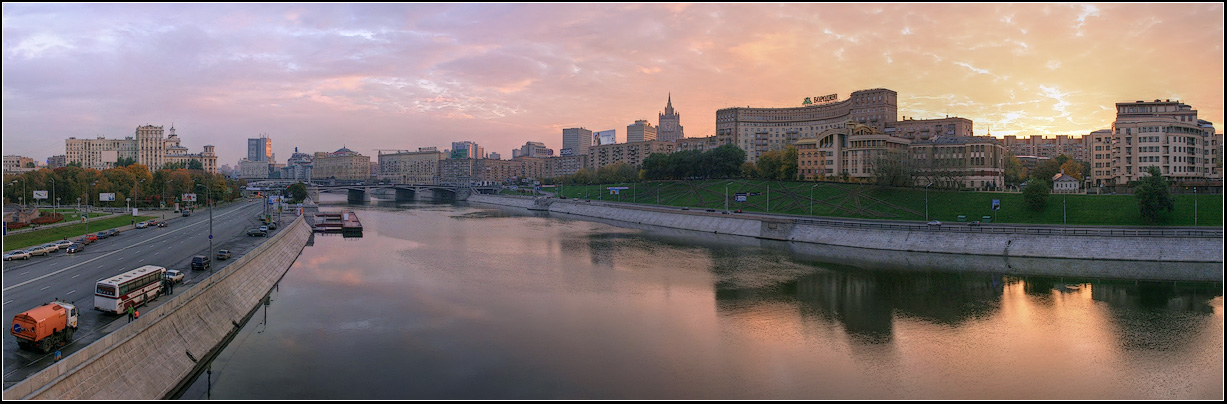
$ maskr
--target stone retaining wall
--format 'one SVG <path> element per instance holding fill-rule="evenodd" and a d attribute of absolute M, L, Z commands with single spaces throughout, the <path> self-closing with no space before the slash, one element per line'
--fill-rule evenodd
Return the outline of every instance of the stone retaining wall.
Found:
<path fill-rule="evenodd" d="M 577 201 L 559 200 L 549 205 L 549 211 L 632 223 L 653 225 L 695 231 L 737 235 L 767 239 L 894 251 L 982 255 L 1008 257 L 1175 262 L 1223 262 L 1222 237 L 1192 237 L 1084 236 L 1009 234 L 917 230 L 865 229 L 826 226 L 793 222 L 787 219 L 763 218 L 695 212 L 667 212 Z M 469 201 L 521 207 L 531 206 L 532 200 L 488 195 L 473 195 Z"/>
<path fill-rule="evenodd" d="M 158 307 L 143 309 L 141 317 L 4 391 L 4 399 L 105 400 L 144 400 L 163 399 L 194 371 L 197 362 L 209 356 L 229 334 L 236 331 L 244 319 L 287 270 L 304 248 L 312 230 L 300 216 L 282 231 L 207 280 L 174 296 Z"/>

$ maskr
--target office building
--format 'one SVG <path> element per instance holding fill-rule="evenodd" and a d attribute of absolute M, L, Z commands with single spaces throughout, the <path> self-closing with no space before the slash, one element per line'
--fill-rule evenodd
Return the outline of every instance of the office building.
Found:
<path fill-rule="evenodd" d="M 653 127 L 647 120 L 637 120 L 632 124 L 627 126 L 627 143 L 640 142 L 653 140 L 657 140 L 657 128 Z"/>
<path fill-rule="evenodd" d="M 562 147 L 558 153 L 563 156 L 572 155 L 587 155 L 589 147 L 593 146 L 593 135 L 591 130 L 580 127 L 578 128 L 563 128 L 563 136 Z"/>

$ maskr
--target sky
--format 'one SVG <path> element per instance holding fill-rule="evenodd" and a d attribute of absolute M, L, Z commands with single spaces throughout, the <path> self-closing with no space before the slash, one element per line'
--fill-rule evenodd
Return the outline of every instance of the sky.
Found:
<path fill-rule="evenodd" d="M 563 128 L 616 129 L 619 142 L 625 141 L 626 126 L 642 118 L 655 125 L 670 96 L 688 138 L 714 135 L 716 109 L 731 107 L 798 107 L 805 98 L 882 87 L 898 92 L 898 115 L 923 119 L 956 116 L 972 119 L 976 135 L 1083 135 L 1112 125 L 1116 103 L 1170 98 L 1189 104 L 1223 133 L 1223 3 L 852 3 L 633 3 L 541 4 L 519 3 L 318 4 L 246 3 L 196 4 L 3 3 L 3 154 L 39 159 L 63 153 L 67 137 L 124 139 L 142 125 L 174 126 L 185 147 L 197 154 L 204 145 L 215 145 L 220 164 L 234 165 L 246 155 L 246 139 L 268 135 L 278 162 L 284 162 L 297 146 L 300 152 L 333 151 L 343 147 L 374 157 L 379 149 L 450 148 L 453 141 L 472 141 L 505 159 L 529 140 L 560 150 Z"/>

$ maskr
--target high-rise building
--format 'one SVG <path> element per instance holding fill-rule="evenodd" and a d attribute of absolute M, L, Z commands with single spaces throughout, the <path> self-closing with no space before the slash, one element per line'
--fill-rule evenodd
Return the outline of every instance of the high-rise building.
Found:
<path fill-rule="evenodd" d="M 671 103 L 671 94 L 670 92 L 666 107 L 664 112 L 659 114 L 658 118 L 657 133 L 657 140 L 666 141 L 675 141 L 685 138 L 682 125 L 680 123 L 680 114 L 675 113 L 674 109 Z"/>
<path fill-rule="evenodd" d="M 644 142 L 631 142 L 619 144 L 604 144 L 595 146 L 591 149 L 587 163 L 589 169 L 595 171 L 605 166 L 620 163 L 626 163 L 637 168 L 649 155 L 654 153 L 667 154 L 675 152 L 676 142 L 654 141 L 646 141 Z"/>
<path fill-rule="evenodd" d="M 463 158 L 480 159 L 485 157 L 484 148 L 471 141 L 463 141 L 459 142 L 453 142 L 450 158 Z"/>
<path fill-rule="evenodd" d="M 65 167 L 67 164 L 67 155 L 56 155 L 54 156 L 50 156 L 47 161 L 48 168 L 54 169 L 55 168 Z"/>
<path fill-rule="evenodd" d="M 592 131 L 581 127 L 577 128 L 563 128 L 563 138 L 562 147 L 559 154 L 564 156 L 569 155 L 587 155 L 589 147 L 593 145 L 593 138 Z"/>
<path fill-rule="evenodd" d="M 553 150 L 547 148 L 542 142 L 528 141 L 525 145 L 518 149 L 513 149 L 513 158 L 524 157 L 542 158 L 552 156 L 553 154 Z"/>
<path fill-rule="evenodd" d="M 628 143 L 637 142 L 641 142 L 651 140 L 657 140 L 657 128 L 653 127 L 647 120 L 636 120 L 635 123 L 627 126 L 627 135 L 626 140 Z"/>
<path fill-rule="evenodd" d="M 616 130 L 606 130 L 604 131 L 599 131 L 594 133 L 594 141 L 593 145 L 611 145 L 617 143 L 616 136 Z"/>
<path fill-rule="evenodd" d="M 248 148 L 247 159 L 251 161 L 260 161 L 273 162 L 274 160 L 271 145 L 271 139 L 262 134 L 260 138 L 248 138 Z"/>

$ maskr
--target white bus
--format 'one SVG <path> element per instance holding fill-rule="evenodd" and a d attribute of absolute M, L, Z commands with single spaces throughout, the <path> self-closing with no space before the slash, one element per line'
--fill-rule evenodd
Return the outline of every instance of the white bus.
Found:
<path fill-rule="evenodd" d="M 141 305 L 155 298 L 162 293 L 162 281 L 167 268 L 151 265 L 146 265 L 141 267 L 113 277 L 99 281 L 96 286 L 95 299 L 95 309 L 110 313 L 125 314 L 128 307 Z"/>

